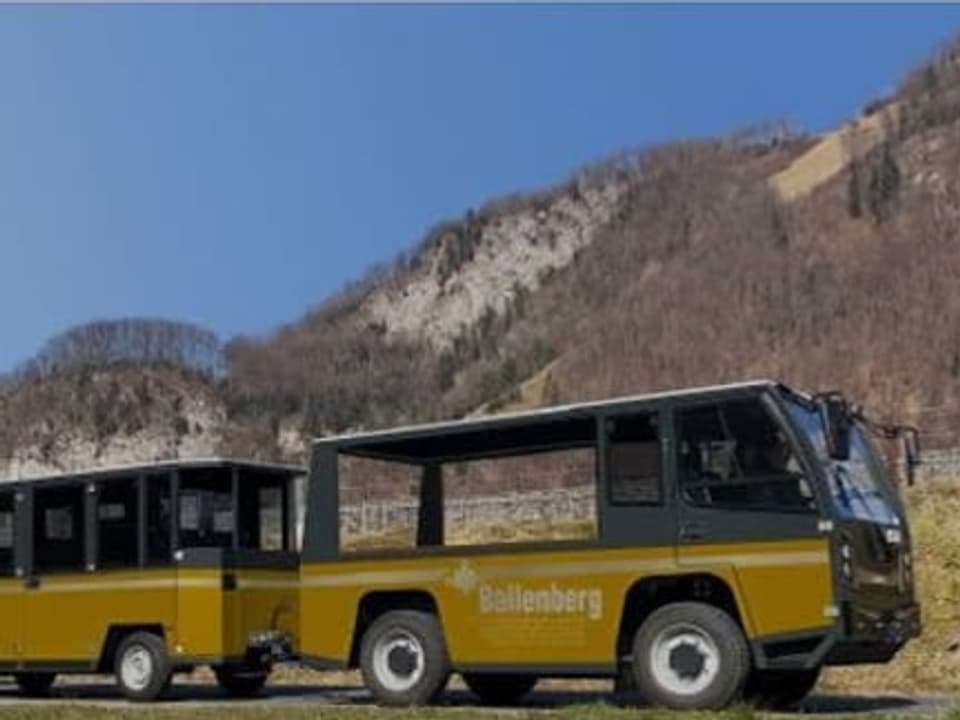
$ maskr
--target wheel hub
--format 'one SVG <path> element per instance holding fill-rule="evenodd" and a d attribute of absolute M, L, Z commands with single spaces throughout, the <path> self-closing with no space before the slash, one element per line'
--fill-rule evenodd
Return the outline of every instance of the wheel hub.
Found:
<path fill-rule="evenodd" d="M 148 649 L 134 645 L 125 652 L 121 662 L 121 677 L 125 685 L 134 690 L 141 690 L 148 686 L 152 678 L 153 672 L 153 661 Z"/>
<path fill-rule="evenodd" d="M 404 692 L 415 686 L 422 679 L 426 668 L 424 647 L 417 637 L 404 629 L 398 629 L 378 639 L 373 649 L 373 671 L 379 683 L 392 692 Z"/>
<path fill-rule="evenodd" d="M 700 676 L 706 666 L 706 657 L 694 644 L 683 642 L 671 650 L 669 657 L 669 666 L 681 679 L 693 680 Z"/>
<path fill-rule="evenodd" d="M 678 623 L 662 630 L 655 638 L 650 649 L 650 667 L 654 678 L 661 687 L 674 694 L 688 697 L 704 692 L 716 679 L 720 671 L 721 658 L 719 650 L 715 642 L 708 632 L 691 623 Z"/>
<path fill-rule="evenodd" d="M 399 676 L 406 677 L 412 674 L 415 670 L 417 666 L 417 656 L 407 647 L 398 645 L 391 649 L 387 659 L 390 670 Z"/>

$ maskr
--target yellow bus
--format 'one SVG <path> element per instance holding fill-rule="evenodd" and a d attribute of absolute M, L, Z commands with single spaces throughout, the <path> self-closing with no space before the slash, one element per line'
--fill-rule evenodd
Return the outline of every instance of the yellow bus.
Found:
<path fill-rule="evenodd" d="M 221 686 L 232 695 L 249 695 L 261 689 L 275 660 L 289 657 L 297 630 L 297 556 L 295 550 L 294 480 L 304 472 L 298 467 L 212 459 L 159 463 L 0 484 L 0 672 L 12 674 L 24 694 L 46 694 L 58 673 L 114 673 L 120 690 L 131 700 L 150 701 L 163 694 L 173 674 L 201 665 L 211 665 Z"/>
<path fill-rule="evenodd" d="M 741 699 L 778 707 L 795 703 L 814 686 L 821 666 L 886 661 L 921 630 L 912 574 L 910 530 L 895 485 L 871 438 L 874 432 L 914 438 L 903 428 L 879 428 L 838 395 L 809 396 L 770 381 L 758 381 L 321 439 L 313 445 L 301 564 L 299 652 L 309 666 L 324 669 L 359 667 L 376 700 L 387 705 L 424 705 L 441 694 L 451 673 L 458 673 L 482 701 L 516 701 L 544 677 L 611 677 L 639 692 L 648 703 L 675 708 L 719 708 Z M 538 471 L 557 474 L 567 486 L 575 474 L 594 491 L 593 520 L 585 537 L 504 542 L 509 532 L 478 540 L 451 531 L 449 488 L 495 487 Z M 353 547 L 341 537 L 339 518 L 359 483 L 415 489 L 416 508 L 409 534 L 384 535 L 407 542 L 400 548 Z"/>

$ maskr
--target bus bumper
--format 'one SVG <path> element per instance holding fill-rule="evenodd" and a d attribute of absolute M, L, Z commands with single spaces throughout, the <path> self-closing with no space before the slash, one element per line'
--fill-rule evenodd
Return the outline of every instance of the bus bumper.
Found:
<path fill-rule="evenodd" d="M 842 635 L 826 656 L 826 664 L 843 665 L 866 663 L 879 663 L 888 661 L 911 639 L 920 635 L 922 627 L 919 605 L 913 603 L 896 609 L 880 611 L 847 604 L 844 609 Z"/>

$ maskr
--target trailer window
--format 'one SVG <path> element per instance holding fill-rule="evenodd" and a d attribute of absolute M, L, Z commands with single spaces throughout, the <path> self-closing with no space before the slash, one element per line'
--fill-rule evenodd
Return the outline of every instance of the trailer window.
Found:
<path fill-rule="evenodd" d="M 171 520 L 172 522 L 170 474 L 155 474 L 146 476 L 147 507 L 146 558 L 148 564 L 165 564 L 171 561 Z"/>
<path fill-rule="evenodd" d="M 289 548 L 287 513 L 288 505 L 288 484 L 287 477 L 252 471 L 241 471 L 239 475 L 239 519 L 240 547 L 268 551 L 284 550 Z"/>
<path fill-rule="evenodd" d="M 97 532 L 97 566 L 105 568 L 131 567 L 139 565 L 138 500 L 139 493 L 137 477 L 105 481 L 98 486 L 96 514 Z"/>
<path fill-rule="evenodd" d="M 232 473 L 228 467 L 181 472 L 179 499 L 180 547 L 232 547 L 235 523 L 233 510 Z"/>
<path fill-rule="evenodd" d="M 717 405 L 700 407 L 681 412 L 679 416 L 681 475 L 681 488 L 684 499 L 693 504 L 731 509 L 797 512 L 809 512 L 815 509 L 814 498 L 803 469 L 789 441 L 759 401 L 738 401 Z"/>
<path fill-rule="evenodd" d="M 0 576 L 10 576 L 14 574 L 14 564 L 15 560 L 14 553 L 14 493 L 10 492 L 0 493 Z"/>
<path fill-rule="evenodd" d="M 82 571 L 85 566 L 84 499 L 85 485 L 36 489 L 34 496 L 34 568 L 36 573 L 64 571 Z"/>

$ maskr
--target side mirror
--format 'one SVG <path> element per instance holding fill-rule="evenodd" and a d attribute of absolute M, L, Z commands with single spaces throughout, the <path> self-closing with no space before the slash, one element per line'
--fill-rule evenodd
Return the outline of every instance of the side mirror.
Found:
<path fill-rule="evenodd" d="M 844 461 L 849 459 L 850 449 L 851 410 L 846 400 L 838 393 L 828 393 L 820 397 L 821 416 L 824 425 L 828 454 L 833 460 Z"/>

